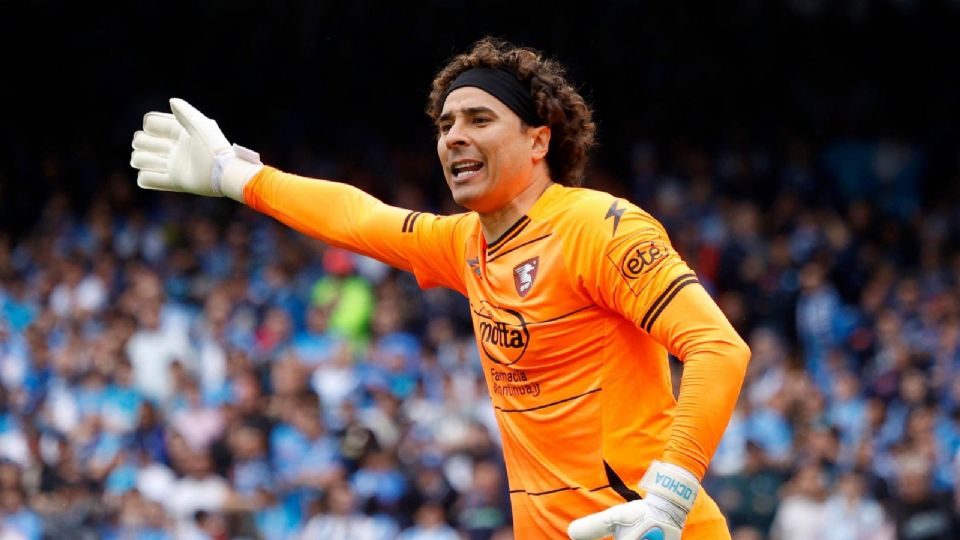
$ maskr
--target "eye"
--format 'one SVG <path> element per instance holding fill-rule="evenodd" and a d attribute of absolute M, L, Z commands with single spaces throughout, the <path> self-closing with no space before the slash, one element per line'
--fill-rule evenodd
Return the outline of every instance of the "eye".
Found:
<path fill-rule="evenodd" d="M 450 130 L 452 126 L 452 122 L 444 122 L 442 123 L 438 123 L 437 126 L 437 130 L 439 134 L 445 134 Z"/>
<path fill-rule="evenodd" d="M 473 118 L 472 123 L 475 125 L 485 125 L 489 123 L 490 119 L 486 117 L 480 116 L 478 116 Z"/>

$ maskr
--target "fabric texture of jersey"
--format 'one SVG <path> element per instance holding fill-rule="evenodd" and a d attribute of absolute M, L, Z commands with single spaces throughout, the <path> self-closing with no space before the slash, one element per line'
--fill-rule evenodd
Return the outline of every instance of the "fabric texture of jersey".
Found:
<path fill-rule="evenodd" d="M 318 239 L 373 257 L 413 273 L 422 287 L 444 286 L 461 292 L 469 299 L 476 341 L 501 432 L 517 538 L 566 538 L 565 529 L 571 520 L 644 495 L 635 487 L 653 458 L 680 465 L 701 479 L 733 410 L 746 365 L 745 346 L 671 245 L 661 224 L 639 208 L 607 193 L 552 184 L 527 213 L 497 240 L 486 243 L 476 213 L 443 217 L 391 207 L 346 184 L 302 178 L 265 167 L 245 188 L 246 204 Z M 702 491 L 688 519 L 683 539 L 729 537 L 716 504 Z M 672 388 L 667 351 L 686 363 L 678 407 Z"/>

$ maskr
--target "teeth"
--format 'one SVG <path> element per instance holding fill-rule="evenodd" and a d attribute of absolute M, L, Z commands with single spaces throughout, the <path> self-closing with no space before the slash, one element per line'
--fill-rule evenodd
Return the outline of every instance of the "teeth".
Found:
<path fill-rule="evenodd" d="M 477 171 L 482 167 L 482 163 L 478 161 L 472 161 L 468 162 L 462 162 L 452 166 L 451 169 L 455 176 L 459 177 L 459 176 L 472 173 Z"/>

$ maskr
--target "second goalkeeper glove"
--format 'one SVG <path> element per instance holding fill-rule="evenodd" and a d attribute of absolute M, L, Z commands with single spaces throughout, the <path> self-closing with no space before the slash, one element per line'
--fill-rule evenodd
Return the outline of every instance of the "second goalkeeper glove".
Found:
<path fill-rule="evenodd" d="M 172 113 L 150 112 L 144 116 L 143 130 L 135 132 L 132 144 L 131 166 L 139 170 L 138 186 L 148 189 L 184 192 L 207 196 L 227 196 L 243 203 L 243 187 L 261 168 L 262 164 L 257 153 L 237 145 L 230 145 L 215 121 L 205 116 L 184 100 L 174 98 L 169 101 Z"/>
<path fill-rule="evenodd" d="M 692 507 L 700 487 L 699 482 L 693 474 L 676 465 L 654 461 L 640 482 L 640 487 L 647 491 L 644 499 L 616 505 L 600 512 L 575 520 L 568 526 L 568 535 L 573 540 L 597 540 L 613 534 L 614 540 L 679 540 L 687 515 Z"/>

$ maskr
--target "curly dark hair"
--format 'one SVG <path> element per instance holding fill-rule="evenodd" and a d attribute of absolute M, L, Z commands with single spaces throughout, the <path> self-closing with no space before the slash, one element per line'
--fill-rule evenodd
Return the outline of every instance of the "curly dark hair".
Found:
<path fill-rule="evenodd" d="M 469 52 L 455 56 L 434 78 L 426 112 L 435 123 L 441 113 L 447 90 L 456 77 L 467 70 L 479 67 L 504 69 L 514 74 L 522 84 L 530 89 L 538 116 L 551 128 L 551 137 L 546 160 L 552 179 L 562 184 L 573 186 L 581 186 L 589 151 L 595 146 L 596 125 L 592 118 L 592 110 L 584 99 L 565 77 L 565 68 L 556 61 L 545 58 L 542 53 L 533 49 L 516 46 L 506 41 L 486 36 L 475 43 Z"/>

